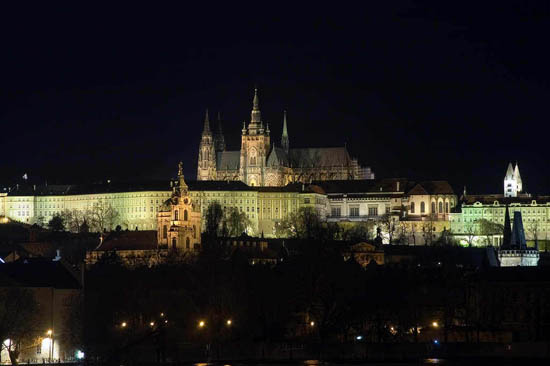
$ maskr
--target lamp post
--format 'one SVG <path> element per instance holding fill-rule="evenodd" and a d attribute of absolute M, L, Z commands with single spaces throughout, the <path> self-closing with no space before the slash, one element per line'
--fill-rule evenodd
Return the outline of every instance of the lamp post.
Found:
<path fill-rule="evenodd" d="M 48 337 L 50 341 L 49 359 L 53 362 L 53 357 L 54 353 L 53 348 L 54 346 L 53 331 L 52 329 L 49 329 L 47 332 Z"/>

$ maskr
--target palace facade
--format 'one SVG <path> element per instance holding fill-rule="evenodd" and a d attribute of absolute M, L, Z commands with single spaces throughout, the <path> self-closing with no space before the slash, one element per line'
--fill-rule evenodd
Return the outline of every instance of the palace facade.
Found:
<path fill-rule="evenodd" d="M 241 146 L 240 151 L 227 151 L 219 117 L 216 131 L 212 132 L 207 110 L 200 143 L 198 157 L 197 180 L 203 181 L 208 180 L 241 181 L 250 186 L 284 186 L 289 183 L 298 182 L 308 183 L 317 180 L 341 180 L 374 179 L 374 174 L 370 168 L 360 166 L 358 160 L 351 157 L 345 147 L 307 148 L 291 148 L 288 134 L 286 112 L 283 119 L 283 130 L 279 147 L 271 141 L 269 125 L 263 123 L 260 110 L 258 93 L 256 88 L 249 124 L 244 123 L 241 132 Z"/>
<path fill-rule="evenodd" d="M 525 236 L 528 241 L 548 241 L 550 232 L 550 195 L 534 195 L 524 192 L 518 164 L 514 166 L 509 163 L 504 179 L 504 189 L 502 194 L 467 194 L 465 191 L 461 198 L 461 203 L 458 210 L 450 214 L 451 229 L 454 236 L 464 244 L 473 245 L 491 245 L 498 246 L 502 244 L 503 237 L 502 230 L 490 230 L 490 225 L 483 225 L 487 223 L 497 224 L 496 228 L 502 228 L 505 224 L 506 210 L 508 206 L 512 218 L 516 212 L 521 213 L 523 224 L 525 228 Z"/>

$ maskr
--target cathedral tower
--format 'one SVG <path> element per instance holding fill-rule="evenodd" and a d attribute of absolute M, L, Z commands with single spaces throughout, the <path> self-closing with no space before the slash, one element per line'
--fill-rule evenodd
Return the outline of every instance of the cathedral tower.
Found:
<path fill-rule="evenodd" d="M 197 175 L 197 180 L 216 180 L 216 154 L 213 137 L 212 133 L 210 129 L 210 125 L 208 113 L 207 109 L 205 118 L 203 131 L 199 148 L 199 153 Z"/>
<path fill-rule="evenodd" d="M 519 166 L 516 161 L 515 168 L 510 161 L 508 166 L 506 174 L 504 180 L 504 197 L 517 197 L 517 195 L 523 191 L 521 177 L 519 171 Z"/>
<path fill-rule="evenodd" d="M 240 158 L 240 165 L 239 176 L 240 180 L 251 186 L 263 186 L 265 179 L 265 172 L 267 156 L 270 150 L 270 144 L 269 129 L 264 129 L 263 123 L 259 106 L 259 100 L 257 88 L 255 89 L 251 114 L 251 119 L 247 129 L 243 125 Z"/>
<path fill-rule="evenodd" d="M 289 152 L 289 140 L 287 128 L 287 114 L 286 109 L 284 112 L 283 129 L 281 141 L 281 145 L 284 150 L 288 155 Z"/>
<path fill-rule="evenodd" d="M 221 115 L 218 111 L 217 122 L 217 129 L 215 134 L 214 135 L 214 143 L 216 152 L 218 152 L 225 151 L 226 147 L 222 129 L 222 126 Z"/>

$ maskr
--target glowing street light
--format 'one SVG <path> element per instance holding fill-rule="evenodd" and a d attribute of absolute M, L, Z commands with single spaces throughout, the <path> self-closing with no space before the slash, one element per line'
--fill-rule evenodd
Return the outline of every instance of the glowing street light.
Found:
<path fill-rule="evenodd" d="M 150 326 L 152 327 L 156 324 L 154 322 L 150 322 Z"/>
<path fill-rule="evenodd" d="M 165 315 L 162 311 L 160 314 L 160 317 L 164 317 Z"/>
<path fill-rule="evenodd" d="M 50 338 L 52 336 L 53 332 L 50 328 L 47 332 L 47 334 Z"/>
<path fill-rule="evenodd" d="M 432 326 L 435 328 L 437 328 L 439 325 L 437 321 L 433 321 L 435 322 L 432 322 Z"/>
<path fill-rule="evenodd" d="M 201 321 L 203 320 L 199 321 L 198 326 L 199 328 L 203 328 L 205 325 L 205 321 Z"/>
<path fill-rule="evenodd" d="M 122 328 L 124 328 L 128 325 L 127 324 L 126 322 L 122 322 L 121 325 Z"/>
<path fill-rule="evenodd" d="M 229 326 L 233 325 L 232 324 L 232 320 L 230 319 L 229 319 L 226 321 L 226 325 Z"/>
<path fill-rule="evenodd" d="M 309 325 L 312 327 L 316 326 L 315 325 L 315 322 L 313 321 L 311 321 Z"/>

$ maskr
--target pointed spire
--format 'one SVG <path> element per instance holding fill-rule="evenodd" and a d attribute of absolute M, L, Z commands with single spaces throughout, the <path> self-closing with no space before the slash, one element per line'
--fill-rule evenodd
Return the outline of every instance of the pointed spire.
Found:
<path fill-rule="evenodd" d="M 511 240 L 512 232 L 511 227 L 509 210 L 508 205 L 506 205 L 505 212 L 504 226 L 503 235 L 503 241 L 501 245 L 501 249 L 511 249 Z"/>
<path fill-rule="evenodd" d="M 208 109 L 206 109 L 206 113 L 204 122 L 203 135 L 207 134 L 211 134 L 210 128 L 210 124 L 209 119 Z"/>
<path fill-rule="evenodd" d="M 253 100 L 253 107 L 251 113 L 251 125 L 259 125 L 261 122 L 261 113 L 259 107 L 259 102 L 258 91 L 256 87 L 255 90 L 255 94 Z"/>
<path fill-rule="evenodd" d="M 287 111 L 285 110 L 284 112 L 283 129 L 281 141 L 281 145 L 284 150 L 288 153 L 289 149 L 289 141 L 287 127 Z"/>
<path fill-rule="evenodd" d="M 510 161 L 506 172 L 505 179 L 513 179 L 514 171 L 513 165 Z"/>
<path fill-rule="evenodd" d="M 178 164 L 178 174 L 179 188 L 180 194 L 187 194 L 188 187 L 186 183 L 185 183 L 183 171 L 183 163 L 180 161 Z"/>
<path fill-rule="evenodd" d="M 522 192 L 523 191 L 522 186 L 522 181 L 521 176 L 519 170 L 519 165 L 516 160 L 513 176 L 516 181 L 517 185 L 517 190 L 518 192 Z"/>

